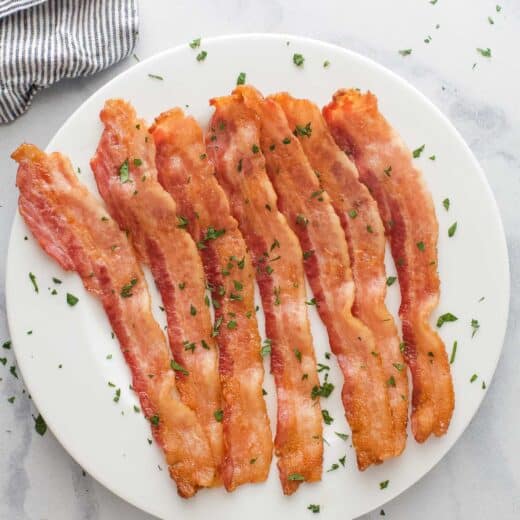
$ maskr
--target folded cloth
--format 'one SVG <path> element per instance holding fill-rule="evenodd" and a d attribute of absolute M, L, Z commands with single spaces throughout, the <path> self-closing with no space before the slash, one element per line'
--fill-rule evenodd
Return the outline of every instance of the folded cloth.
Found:
<path fill-rule="evenodd" d="M 138 17 L 137 0 L 0 0 L 0 124 L 10 122 L 25 112 L 37 92 L 65 77 L 71 78 L 93 74 L 108 67 L 126 57 L 133 51 L 138 35 Z"/>

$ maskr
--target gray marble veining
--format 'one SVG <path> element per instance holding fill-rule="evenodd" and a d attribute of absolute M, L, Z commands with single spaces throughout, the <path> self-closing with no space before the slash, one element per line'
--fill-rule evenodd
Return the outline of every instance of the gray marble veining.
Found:
<path fill-rule="evenodd" d="M 517 56 L 520 40 L 520 4 L 514 0 L 498 0 L 503 10 L 496 12 L 496 3 L 486 0 L 439 1 L 434 5 L 428 0 L 323 0 L 319 2 L 282 0 L 177 0 L 141 0 L 141 31 L 136 53 L 142 58 L 195 37 L 240 32 L 283 32 L 307 35 L 350 48 L 372 58 L 404 77 L 431 99 L 455 124 L 481 163 L 498 202 L 507 237 L 511 266 L 512 285 L 510 319 L 502 359 L 480 410 L 456 446 L 425 478 L 384 507 L 386 518 L 397 519 L 520 519 L 520 450 L 516 449 L 520 433 L 520 410 L 517 403 L 520 392 L 520 332 L 516 320 L 520 310 L 520 234 L 518 202 L 520 198 L 520 62 Z M 19 380 L 8 371 L 14 364 L 13 352 L 5 349 L 0 355 L 8 360 L 0 370 L 0 520 L 144 520 L 152 518 L 120 500 L 86 474 L 76 464 L 48 431 L 43 438 L 35 433 L 33 416 L 38 414 Z M 8 154 L 25 139 L 44 147 L 71 112 L 102 84 L 133 64 L 131 59 L 93 77 L 63 82 L 37 96 L 30 111 L 15 123 L 0 128 L 0 343 L 9 337 L 5 314 L 5 264 L 10 227 L 16 208 L 15 167 Z M 476 54 L 476 47 L 491 47 L 493 55 L 489 60 Z M 413 53 L 403 59 L 397 50 L 412 47 Z M 381 518 L 379 509 L 362 520 Z M 428 34 L 433 38 L 427 45 L 424 40 Z M 14 395 L 14 403 L 7 402 Z"/>

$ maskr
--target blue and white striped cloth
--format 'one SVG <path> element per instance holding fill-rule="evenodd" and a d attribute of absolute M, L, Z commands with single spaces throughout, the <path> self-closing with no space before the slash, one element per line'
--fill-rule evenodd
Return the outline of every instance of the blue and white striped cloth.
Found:
<path fill-rule="evenodd" d="M 108 67 L 129 55 L 135 46 L 138 34 L 138 17 L 137 0 L 0 0 L 0 124 L 11 122 L 25 112 L 38 91 L 66 77 L 71 78 L 93 74 Z"/>

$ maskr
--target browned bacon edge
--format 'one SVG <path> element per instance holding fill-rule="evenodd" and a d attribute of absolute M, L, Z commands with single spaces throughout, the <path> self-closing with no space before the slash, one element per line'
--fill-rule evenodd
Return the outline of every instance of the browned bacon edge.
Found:
<path fill-rule="evenodd" d="M 217 346 L 206 299 L 203 266 L 195 244 L 189 234 L 178 226 L 175 202 L 158 182 L 155 161 L 155 145 L 144 121 L 138 119 L 132 106 L 122 100 L 108 100 L 100 114 L 104 129 L 96 153 L 91 162 L 98 188 L 112 215 L 129 235 L 144 261 L 149 264 L 161 295 L 168 323 L 168 334 L 175 363 L 174 367 L 179 393 L 184 403 L 194 410 L 208 437 L 216 464 L 220 465 L 223 447 L 221 398 Z"/>
<path fill-rule="evenodd" d="M 385 252 L 385 237 L 383 224 L 379 215 L 377 204 L 370 194 L 366 186 L 360 182 L 356 166 L 336 144 L 317 105 L 306 99 L 297 99 L 285 92 L 270 96 L 281 106 L 312 167 L 319 177 L 320 189 L 312 194 L 320 202 L 322 188 L 326 191 L 345 231 L 355 286 L 355 297 L 352 312 L 369 327 L 374 336 L 377 349 L 376 356 L 380 354 L 386 379 L 394 383 L 388 389 L 396 435 L 395 444 L 396 455 L 401 453 L 405 448 L 408 411 L 408 379 L 395 322 L 385 304 L 386 288 L 386 279 L 384 262 Z"/>
<path fill-rule="evenodd" d="M 294 493 L 302 481 L 313 482 L 321 479 L 323 451 L 321 410 L 315 390 L 320 389 L 305 302 L 305 291 L 301 249 L 296 238 L 282 215 L 277 211 L 276 198 L 266 174 L 264 160 L 259 148 L 259 136 L 254 116 L 242 103 L 238 95 L 210 100 L 216 110 L 212 118 L 206 140 L 209 155 L 215 165 L 217 179 L 227 194 L 232 212 L 238 222 L 252 255 L 262 300 L 266 323 L 266 332 L 272 346 L 271 367 L 277 390 L 277 428 L 275 444 L 281 483 L 285 494 Z"/>
<path fill-rule="evenodd" d="M 211 292 L 216 321 L 219 325 L 219 363 L 223 400 L 224 457 L 220 468 L 225 488 L 229 491 L 246 482 L 261 482 L 267 478 L 272 457 L 272 438 L 262 388 L 264 371 L 254 303 L 254 272 L 250 256 L 236 221 L 231 215 L 226 195 L 215 179 L 213 168 L 207 157 L 201 129 L 193 118 L 185 116 L 181 109 L 174 109 L 160 115 L 151 129 L 157 150 L 156 163 L 160 182 L 176 202 L 180 225 L 187 229 L 197 243 L 205 246 L 200 250 Z M 220 235 L 218 240 L 203 241 L 209 230 Z"/>
<path fill-rule="evenodd" d="M 179 494 L 185 498 L 194 495 L 199 487 L 209 486 L 214 479 L 215 467 L 208 441 L 194 413 L 177 399 L 174 374 L 170 367 L 170 358 L 164 336 L 151 314 L 150 299 L 144 277 L 133 250 L 124 233 L 120 231 L 116 223 L 106 217 L 106 211 L 76 179 L 70 162 L 58 153 L 47 155 L 33 145 L 23 144 L 11 155 L 19 164 L 17 184 L 20 191 L 19 202 L 20 213 L 44 251 L 64 269 L 77 272 L 82 279 L 84 286 L 101 301 L 118 340 L 132 376 L 132 387 L 138 396 L 144 416 L 150 421 L 154 437 L 163 450 L 168 464 L 170 474 L 177 484 Z"/>
<path fill-rule="evenodd" d="M 413 165 L 411 153 L 397 133 L 378 110 L 376 97 L 372 93 L 363 94 L 357 90 L 337 91 L 332 102 L 323 109 L 323 114 L 338 145 L 355 161 L 362 181 L 367 185 L 377 202 L 391 245 L 393 257 L 397 267 L 402 299 L 399 313 L 402 321 L 406 360 L 411 370 L 413 386 L 412 405 L 412 430 L 417 441 L 424 442 L 432 432 L 438 436 L 446 432 L 450 422 L 454 406 L 454 395 L 448 360 L 443 342 L 428 323 L 431 315 L 439 300 L 439 281 L 437 271 L 437 248 L 438 226 L 431 196 L 426 187 L 420 173 Z"/>
<path fill-rule="evenodd" d="M 265 155 L 266 169 L 278 197 L 278 207 L 299 239 L 305 255 L 304 267 L 315 296 L 318 311 L 327 329 L 331 348 L 337 358 L 344 377 L 342 397 L 347 419 L 350 425 L 359 468 L 363 470 L 370 465 L 379 463 L 395 455 L 395 435 L 387 388 L 391 383 L 385 379 L 380 357 L 373 354 L 376 350 L 374 338 L 369 329 L 351 313 L 354 296 L 354 286 L 344 232 L 331 204 L 327 192 L 322 192 L 321 201 L 311 195 L 320 189 L 317 176 L 311 167 L 282 110 L 272 99 L 264 99 L 253 87 L 245 86 L 236 88 L 235 94 L 243 98 L 245 104 L 257 114 L 261 131 L 261 147 Z"/>

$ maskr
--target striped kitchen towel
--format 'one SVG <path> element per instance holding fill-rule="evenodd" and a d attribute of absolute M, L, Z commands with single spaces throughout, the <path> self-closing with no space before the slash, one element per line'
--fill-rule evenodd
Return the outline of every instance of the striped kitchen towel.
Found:
<path fill-rule="evenodd" d="M 135 46 L 138 34 L 138 17 L 137 0 L 0 0 L 0 124 L 11 122 L 25 112 L 38 91 L 66 77 L 71 78 L 93 74 L 108 67 L 129 55 Z"/>

